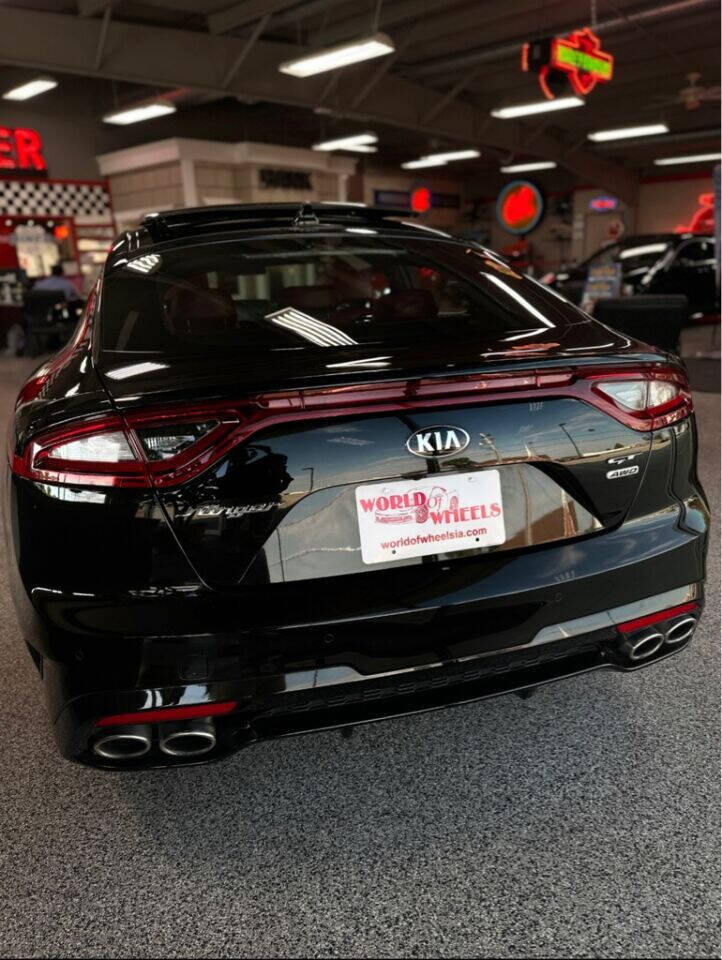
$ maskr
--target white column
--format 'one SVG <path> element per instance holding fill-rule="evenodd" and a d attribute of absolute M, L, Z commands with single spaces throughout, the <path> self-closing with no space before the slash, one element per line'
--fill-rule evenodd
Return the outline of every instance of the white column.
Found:
<path fill-rule="evenodd" d="M 184 207 L 195 207 L 199 206 L 199 202 L 196 182 L 195 177 L 195 168 L 194 161 L 189 159 L 181 159 L 180 161 L 182 192 Z"/>

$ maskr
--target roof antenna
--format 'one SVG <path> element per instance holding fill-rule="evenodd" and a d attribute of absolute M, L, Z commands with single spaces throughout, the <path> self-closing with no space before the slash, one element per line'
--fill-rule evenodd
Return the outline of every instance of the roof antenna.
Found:
<path fill-rule="evenodd" d="M 315 226 L 320 225 L 319 221 L 310 202 L 307 201 L 302 204 L 292 223 L 293 227 Z"/>

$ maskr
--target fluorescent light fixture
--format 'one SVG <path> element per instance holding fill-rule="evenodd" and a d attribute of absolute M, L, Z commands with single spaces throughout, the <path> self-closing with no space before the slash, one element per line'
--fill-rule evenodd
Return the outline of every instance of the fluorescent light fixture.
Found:
<path fill-rule="evenodd" d="M 57 81 L 49 77 L 39 77 L 12 89 L 3 95 L 4 100 L 23 101 L 39 95 L 57 87 Z"/>
<path fill-rule="evenodd" d="M 428 155 L 422 157 L 418 159 L 406 162 L 401 165 L 403 169 L 421 169 L 429 167 L 434 167 L 443 166 L 450 162 L 461 160 L 478 158 L 481 155 L 479 151 L 474 149 L 463 149 L 465 150 L 451 151 Z"/>
<path fill-rule="evenodd" d="M 266 315 L 265 319 L 299 336 L 316 345 L 323 347 L 357 345 L 357 342 L 335 326 L 323 322 L 297 309 L 288 307 Z"/>
<path fill-rule="evenodd" d="M 391 356 L 380 356 L 375 357 L 328 364 L 326 365 L 327 369 L 359 368 L 364 369 L 381 369 L 390 366 Z"/>
<path fill-rule="evenodd" d="M 500 278 L 488 273 L 484 273 L 483 278 L 495 284 L 537 319 L 546 327 L 554 327 L 555 325 L 545 317 L 531 304 L 521 295 Z"/>
<path fill-rule="evenodd" d="M 628 127 L 598 131 L 588 134 L 588 139 L 597 142 L 601 142 L 640 137 L 669 133 L 669 127 L 664 123 L 640 125 Z"/>
<path fill-rule="evenodd" d="M 693 155 L 659 158 L 654 160 L 654 165 L 662 166 L 702 162 L 709 162 L 722 159 L 722 154 L 718 152 L 716 153 L 710 153 Z"/>
<path fill-rule="evenodd" d="M 378 136 L 371 132 L 366 132 L 336 139 L 322 142 L 312 145 L 312 149 L 316 151 L 328 152 L 338 150 L 344 150 L 363 153 L 373 153 L 377 151 L 376 144 L 378 140 Z"/>
<path fill-rule="evenodd" d="M 111 113 L 103 116 L 103 122 L 119 125 L 127 125 L 171 114 L 177 112 L 174 104 L 165 100 L 157 100 Z"/>
<path fill-rule="evenodd" d="M 132 260 L 126 264 L 126 268 L 145 275 L 149 274 L 158 268 L 161 263 L 161 256 L 158 254 L 147 254 Z"/>
<path fill-rule="evenodd" d="M 480 157 L 480 151 L 473 149 L 463 149 L 465 150 L 451 151 L 428 155 L 424 159 L 435 160 L 439 160 L 445 162 L 451 162 L 459 160 L 472 159 Z"/>
<path fill-rule="evenodd" d="M 491 116 L 502 119 L 511 119 L 524 116 L 566 109 L 584 105 L 584 100 L 573 96 L 541 101 L 520 105 L 501 108 L 491 111 Z"/>
<path fill-rule="evenodd" d="M 333 46 L 280 64 L 278 68 L 280 72 L 296 77 L 303 78 L 343 67 L 352 64 L 387 55 L 394 52 L 395 48 L 391 39 L 385 33 L 378 33 L 353 41 Z"/>
<path fill-rule="evenodd" d="M 141 362 L 122 366 L 112 370 L 106 371 L 107 376 L 115 380 L 123 380 L 134 376 L 152 372 L 163 369 L 167 369 L 168 364 L 148 361 L 149 362 Z"/>
<path fill-rule="evenodd" d="M 552 169 L 558 167 L 555 161 L 539 161 L 535 162 L 522 163 L 504 166 L 499 169 L 503 173 L 518 173 Z"/>
<path fill-rule="evenodd" d="M 401 168 L 412 170 L 417 169 L 421 169 L 429 167 L 439 167 L 447 165 L 445 160 L 433 160 L 430 158 L 420 158 L 420 159 L 409 161 L 401 164 Z"/>

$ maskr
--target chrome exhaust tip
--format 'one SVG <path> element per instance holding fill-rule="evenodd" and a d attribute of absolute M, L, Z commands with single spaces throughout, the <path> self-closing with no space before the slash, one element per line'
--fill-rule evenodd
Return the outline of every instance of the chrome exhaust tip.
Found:
<path fill-rule="evenodd" d="M 627 636 L 619 646 L 619 650 L 630 660 L 634 662 L 642 661 L 654 655 L 660 648 L 664 642 L 664 638 L 662 634 L 656 631 L 650 632 L 645 632 L 641 631 Z"/>
<path fill-rule="evenodd" d="M 185 723 L 165 724 L 160 729 L 159 745 L 161 751 L 167 755 L 177 757 L 187 757 L 198 756 L 209 752 L 216 746 L 216 737 L 214 725 L 211 720 L 198 720 Z"/>
<path fill-rule="evenodd" d="M 143 756 L 151 750 L 151 728 L 146 725 L 130 725 L 121 727 L 109 728 L 99 737 L 95 739 L 92 745 L 93 752 L 102 758 L 121 761 L 135 759 Z"/>
<path fill-rule="evenodd" d="M 664 642 L 668 645 L 675 645 L 683 642 L 691 637 L 697 625 L 697 619 L 692 616 L 686 616 L 671 624 L 666 633 Z"/>

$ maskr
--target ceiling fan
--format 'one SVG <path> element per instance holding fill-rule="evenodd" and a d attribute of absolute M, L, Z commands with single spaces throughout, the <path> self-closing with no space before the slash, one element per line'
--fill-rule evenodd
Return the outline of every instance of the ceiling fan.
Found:
<path fill-rule="evenodd" d="M 674 97 L 654 97 L 657 107 L 662 104 L 681 104 L 688 110 L 694 110 L 699 108 L 703 102 L 720 101 L 720 86 L 705 86 L 700 83 L 702 73 L 696 72 L 687 74 L 687 84 L 680 89 Z"/>

